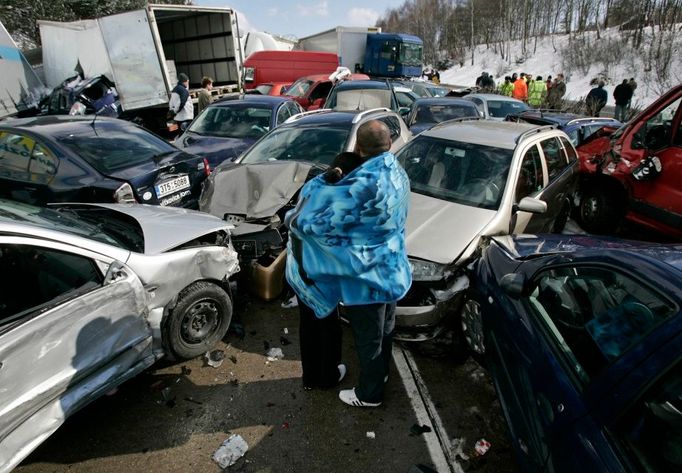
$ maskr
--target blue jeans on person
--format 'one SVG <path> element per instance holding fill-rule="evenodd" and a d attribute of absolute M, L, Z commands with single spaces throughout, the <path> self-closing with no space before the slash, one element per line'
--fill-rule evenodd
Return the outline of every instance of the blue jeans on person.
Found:
<path fill-rule="evenodd" d="M 358 382 L 355 388 L 355 394 L 360 401 L 375 403 L 383 401 L 384 387 L 384 378 L 388 375 L 392 351 L 392 341 L 395 324 L 396 303 L 377 304 L 346 306 L 344 312 L 350 323 L 354 336 L 360 367 Z"/>

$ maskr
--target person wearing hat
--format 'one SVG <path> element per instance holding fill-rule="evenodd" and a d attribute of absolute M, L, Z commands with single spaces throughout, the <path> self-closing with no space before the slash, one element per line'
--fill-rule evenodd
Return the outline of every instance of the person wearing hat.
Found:
<path fill-rule="evenodd" d="M 189 77 L 184 73 L 180 73 L 178 76 L 178 82 L 172 91 L 169 103 L 169 110 L 168 117 L 173 119 L 178 124 L 181 131 L 185 130 L 194 117 L 194 110 L 192 101 L 189 97 Z"/>

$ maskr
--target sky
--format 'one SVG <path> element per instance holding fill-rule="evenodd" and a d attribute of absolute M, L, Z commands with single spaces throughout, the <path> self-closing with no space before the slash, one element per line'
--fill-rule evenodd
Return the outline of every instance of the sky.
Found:
<path fill-rule="evenodd" d="M 329 0 L 194 0 L 194 4 L 200 6 L 211 6 L 228 7 L 238 11 L 239 15 L 238 19 L 240 31 L 262 31 L 286 37 L 292 36 L 300 38 L 339 26 L 374 26 L 377 19 L 385 13 L 388 8 L 396 8 L 403 4 L 404 0 Z"/>

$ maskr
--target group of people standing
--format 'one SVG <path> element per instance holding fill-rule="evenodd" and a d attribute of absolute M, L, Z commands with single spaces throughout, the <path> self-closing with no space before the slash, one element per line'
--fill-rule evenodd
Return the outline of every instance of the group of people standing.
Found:
<path fill-rule="evenodd" d="M 194 108 L 189 91 L 189 76 L 184 73 L 179 73 L 177 77 L 178 81 L 176 85 L 172 90 L 169 102 L 169 108 L 167 118 L 177 124 L 180 131 L 184 131 L 194 118 Z M 210 77 L 202 77 L 202 87 L 198 94 L 197 114 L 213 102 L 213 97 L 211 93 L 213 81 Z"/>
<path fill-rule="evenodd" d="M 543 107 L 554 109 L 561 108 L 563 98 L 566 92 L 566 87 L 564 75 L 560 73 L 553 80 L 551 75 L 544 81 L 542 76 L 537 76 L 534 80 L 531 74 L 522 73 L 519 74 L 515 73 L 511 76 L 506 76 L 504 82 L 500 84 L 499 91 L 502 95 L 512 97 L 525 102 L 529 105 L 536 108 Z"/>

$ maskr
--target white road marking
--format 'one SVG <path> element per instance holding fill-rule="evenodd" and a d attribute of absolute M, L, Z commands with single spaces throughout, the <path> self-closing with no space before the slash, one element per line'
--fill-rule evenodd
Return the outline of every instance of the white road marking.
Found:
<path fill-rule="evenodd" d="M 462 469 L 453 456 L 450 439 L 439 416 L 413 358 L 409 352 L 398 345 L 394 345 L 392 356 L 416 415 L 419 425 L 430 425 L 433 431 L 422 434 L 426 442 L 435 469 L 440 473 L 464 473 Z"/>

